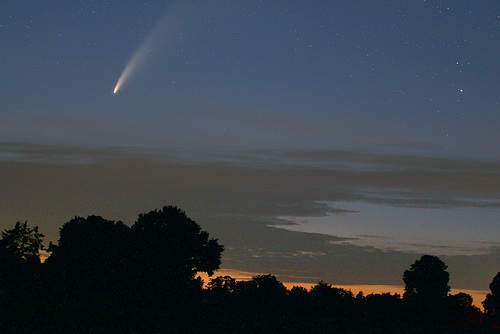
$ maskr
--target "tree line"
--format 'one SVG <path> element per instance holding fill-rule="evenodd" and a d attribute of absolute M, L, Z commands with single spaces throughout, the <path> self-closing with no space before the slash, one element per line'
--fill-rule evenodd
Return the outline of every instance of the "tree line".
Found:
<path fill-rule="evenodd" d="M 29 315 L 28 305 L 45 305 L 45 309 L 53 308 L 53 322 L 58 323 L 57 313 L 65 314 L 68 307 L 90 306 L 99 309 L 103 308 L 115 315 L 128 314 L 139 322 L 137 309 L 160 313 L 162 321 L 171 326 L 178 320 L 167 321 L 163 314 L 191 314 L 199 322 L 212 322 L 212 327 L 225 332 L 259 332 L 257 325 L 289 332 L 321 332 L 325 328 L 357 328 L 385 326 L 385 332 L 400 332 L 403 327 L 407 330 L 418 330 L 419 326 L 437 326 L 441 328 L 492 328 L 500 324 L 500 272 L 495 276 L 490 286 L 490 292 L 483 303 L 484 313 L 472 304 L 472 297 L 466 293 L 450 294 L 449 275 L 446 264 L 436 256 L 425 255 L 415 261 L 401 276 L 405 285 L 404 294 L 356 294 L 321 281 L 308 290 L 298 286 L 288 289 L 273 275 L 258 275 L 249 280 L 237 280 L 229 276 L 212 277 L 219 268 L 224 247 L 177 207 L 167 206 L 140 215 L 131 227 L 120 221 L 112 221 L 98 216 L 76 217 L 62 225 L 57 244 L 42 245 L 44 236 L 37 226 L 31 227 L 26 223 L 17 222 L 13 228 L 2 231 L 0 242 L 0 307 L 0 330 L 10 321 L 11 329 L 26 326 L 18 312 L 10 311 L 20 307 Z M 40 252 L 46 250 L 49 256 L 42 264 Z M 198 273 L 207 273 L 210 278 L 204 283 Z M 182 326 L 187 326 L 191 320 L 184 320 Z"/>

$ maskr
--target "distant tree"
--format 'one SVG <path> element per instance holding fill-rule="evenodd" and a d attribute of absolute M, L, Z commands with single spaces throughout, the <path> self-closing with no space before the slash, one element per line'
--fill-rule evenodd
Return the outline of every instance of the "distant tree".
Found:
<path fill-rule="evenodd" d="M 493 279 L 489 286 L 491 292 L 487 294 L 486 298 L 482 303 L 484 307 L 486 315 L 492 320 L 499 324 L 500 324 L 500 271 Z"/>
<path fill-rule="evenodd" d="M 453 295 L 450 294 L 448 297 L 449 303 L 451 307 L 453 307 L 461 309 L 466 309 L 473 306 L 473 299 L 471 295 L 461 292 Z"/>
<path fill-rule="evenodd" d="M 256 295 L 255 294 L 257 287 L 256 282 L 252 280 L 244 281 L 246 280 L 235 281 L 234 291 L 233 293 L 237 299 L 239 305 L 252 306 L 255 304 L 254 300 Z"/>
<path fill-rule="evenodd" d="M 351 313 L 355 298 L 352 292 L 341 288 L 337 288 L 323 281 L 321 281 L 311 288 L 310 292 L 311 297 L 311 301 L 317 313 L 323 313 L 323 314 L 335 317 L 343 317 Z"/>
<path fill-rule="evenodd" d="M 307 289 L 301 286 L 293 286 L 288 292 L 288 303 L 289 309 L 293 312 L 299 315 L 303 315 L 305 313 L 310 311 L 310 297 L 309 293 Z"/>
<path fill-rule="evenodd" d="M 413 308 L 421 318 L 430 321 L 439 321 L 442 317 L 445 310 L 446 300 L 450 290 L 450 286 L 448 285 L 450 274 L 446 271 L 447 267 L 443 261 L 435 256 L 425 255 L 413 263 L 410 268 L 403 273 L 403 280 L 405 284 L 405 290 L 403 298 L 411 308 Z"/>
<path fill-rule="evenodd" d="M 90 216 L 86 218 L 76 217 L 64 224 L 60 230 L 60 237 L 56 245 L 50 244 L 49 249 L 52 253 L 45 262 L 50 276 L 61 283 L 53 288 L 62 290 L 65 294 L 83 296 L 87 296 L 96 292 L 109 293 L 114 293 L 121 289 L 125 289 L 122 282 L 127 279 L 127 263 L 129 256 L 129 228 L 121 222 L 110 221 L 99 216 Z"/>
<path fill-rule="evenodd" d="M 360 301 L 365 299 L 365 296 L 363 291 L 359 291 L 357 295 L 356 293 L 355 299 L 357 300 L 361 300 Z"/>
<path fill-rule="evenodd" d="M 0 246 L 5 253 L 18 259 L 29 261 L 31 260 L 40 261 L 40 251 L 44 249 L 42 244 L 44 235 L 39 232 L 38 226 L 31 228 L 28 227 L 27 222 L 21 223 L 17 222 L 14 228 L 9 230 L 4 230 L 1 234 Z"/>
<path fill-rule="evenodd" d="M 252 281 L 255 282 L 257 288 L 260 293 L 269 297 L 280 297 L 286 295 L 286 288 L 274 275 L 269 274 L 265 275 L 257 275 L 252 278 Z"/>
<path fill-rule="evenodd" d="M 404 272 L 403 279 L 405 286 L 404 298 L 405 297 L 415 296 L 424 301 L 442 300 L 447 297 L 451 287 L 448 285 L 450 274 L 446 271 L 447 267 L 444 262 L 435 256 L 428 255 L 424 255 L 412 265 L 409 269 Z"/>
<path fill-rule="evenodd" d="M 331 285 L 323 281 L 319 281 L 317 284 L 312 287 L 311 286 L 310 292 L 311 294 L 319 296 L 325 296 L 329 294 L 333 288 Z"/>
<path fill-rule="evenodd" d="M 234 293 L 237 299 L 238 304 L 244 306 L 245 310 L 273 312 L 280 310 L 284 303 L 286 295 L 286 288 L 274 275 L 269 274 L 265 275 L 257 275 L 248 281 L 238 281 L 235 286 Z"/>
<path fill-rule="evenodd" d="M 301 286 L 294 286 L 288 291 L 288 295 L 291 296 L 296 296 L 299 298 L 306 296 L 308 293 L 307 289 Z"/>
<path fill-rule="evenodd" d="M 234 290 L 236 282 L 236 280 L 230 276 L 219 276 L 215 278 L 211 278 L 208 284 L 207 285 L 207 289 L 210 290 L 216 290 L 225 291 L 231 294 Z"/>
<path fill-rule="evenodd" d="M 207 286 L 208 294 L 212 302 L 216 304 L 222 305 L 226 305 L 230 303 L 234 298 L 233 294 L 235 290 L 236 280 L 230 276 L 219 276 L 215 278 L 211 278 Z"/>
<path fill-rule="evenodd" d="M 147 295 L 152 299 L 159 301 L 164 298 L 192 292 L 201 291 L 202 281 L 195 279 L 195 275 L 200 272 L 205 272 L 210 276 L 219 268 L 223 246 L 219 244 L 217 239 L 209 238 L 209 234 L 201 229 L 199 225 L 185 214 L 181 209 L 171 206 L 166 206 L 161 210 L 155 210 L 145 214 L 140 214 L 136 222 L 131 228 L 131 245 L 133 252 L 130 259 L 133 263 L 133 272 L 136 284 L 135 289 L 141 290 L 140 294 Z"/>
<path fill-rule="evenodd" d="M 278 280 L 274 275 L 268 274 L 266 275 L 258 275 L 253 277 L 251 281 L 255 282 L 256 289 L 255 293 L 256 297 L 256 300 L 262 308 L 264 310 L 268 309 L 268 312 L 282 312 L 285 304 L 285 299 L 287 294 L 287 290 L 283 283 Z"/>
<path fill-rule="evenodd" d="M 38 225 L 32 228 L 28 227 L 27 222 L 22 223 L 17 222 L 14 228 L 9 230 L 5 230 L 1 233 L 0 246 L 0 288 L 6 288 L 16 290 L 20 292 L 36 285 L 36 282 L 39 278 L 40 260 L 40 251 L 44 249 L 42 244 L 44 235 L 39 232 Z"/>
<path fill-rule="evenodd" d="M 481 319 L 481 311 L 477 307 L 473 305 L 473 299 L 471 295 L 461 292 L 456 294 L 448 296 L 448 303 L 447 311 L 449 315 L 449 323 L 453 325 L 460 326 L 467 326 L 476 325 L 480 323 Z"/>
<path fill-rule="evenodd" d="M 399 312 L 401 308 L 401 296 L 398 294 L 383 293 L 381 294 L 370 294 L 365 297 L 362 310 L 362 313 L 367 317 L 377 321 L 393 321 L 398 319 L 400 315 Z"/>

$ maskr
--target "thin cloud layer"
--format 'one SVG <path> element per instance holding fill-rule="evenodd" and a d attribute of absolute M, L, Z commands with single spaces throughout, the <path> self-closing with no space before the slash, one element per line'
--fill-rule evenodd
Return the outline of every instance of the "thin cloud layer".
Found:
<path fill-rule="evenodd" d="M 445 244 L 411 251 L 402 248 L 382 249 L 366 244 L 356 244 L 352 241 L 366 239 L 362 234 L 381 235 L 370 231 L 346 235 L 329 235 L 322 233 L 300 232 L 270 227 L 284 223 L 280 217 L 325 217 L 335 211 L 330 203 L 341 201 L 410 208 L 431 208 L 438 210 L 498 209 L 500 200 L 500 162 L 454 158 L 428 157 L 410 153 L 378 155 L 361 150 L 353 151 L 259 150 L 189 151 L 178 148 L 166 149 L 107 148 L 1 143 L 0 148 L 1 217 L 2 229 L 22 220 L 38 225 L 50 241 L 57 240 L 59 227 L 74 216 L 99 215 L 131 224 L 138 214 L 166 204 L 178 205 L 226 246 L 222 268 L 254 272 L 271 272 L 281 278 L 312 283 L 321 279 L 338 284 L 401 284 L 401 273 L 424 251 L 432 252 L 437 247 L 453 247 Z M 449 265 L 454 287 L 485 289 L 498 269 L 499 254 L 491 240 L 479 238 L 473 242 L 484 243 L 479 247 L 490 251 L 479 254 L 444 256 Z M 443 226 L 443 231 L 452 230 L 454 226 Z M 423 244 L 410 241 L 405 243 Z"/>

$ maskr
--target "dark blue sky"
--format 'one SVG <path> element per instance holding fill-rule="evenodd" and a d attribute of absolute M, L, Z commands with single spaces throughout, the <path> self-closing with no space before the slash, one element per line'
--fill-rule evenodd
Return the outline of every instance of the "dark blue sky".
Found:
<path fill-rule="evenodd" d="M 1 4 L 2 88 L 1 106 L 3 122 L 15 122 L 21 112 L 29 118 L 50 118 L 50 122 L 77 120 L 118 123 L 128 132 L 141 137 L 150 145 L 196 144 L 288 147 L 292 146 L 332 148 L 353 144 L 424 145 L 459 155 L 498 156 L 500 101 L 500 4 L 495 1 L 361 1 L 354 3 L 338 1 L 186 1 L 172 2 L 86 1 L 12 2 Z M 146 52 L 146 59 L 115 96 L 111 93 L 122 70 L 149 33 L 152 40 Z M 138 145 L 106 123 L 117 139 L 109 144 Z M 88 128 L 87 134 L 100 129 Z"/>

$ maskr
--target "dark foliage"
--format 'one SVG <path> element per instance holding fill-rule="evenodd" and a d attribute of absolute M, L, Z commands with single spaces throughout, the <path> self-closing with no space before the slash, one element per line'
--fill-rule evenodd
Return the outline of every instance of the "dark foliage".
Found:
<path fill-rule="evenodd" d="M 320 281 L 319 283 L 312 287 L 310 291 L 311 299 L 311 305 L 313 306 L 315 313 L 326 315 L 337 318 L 342 318 L 352 312 L 355 299 L 351 291 L 339 288 L 336 288 L 327 283 Z"/>
<path fill-rule="evenodd" d="M 448 316 L 448 323 L 457 326 L 463 326 L 468 327 L 478 325 L 481 323 L 481 310 L 473 305 L 473 299 L 471 295 L 462 292 L 454 295 L 449 295 L 447 299 L 447 308 L 446 312 Z"/>
<path fill-rule="evenodd" d="M 159 302 L 163 299 L 176 299 L 199 294 L 203 283 L 194 276 L 199 272 L 205 272 L 210 276 L 219 268 L 223 249 L 216 239 L 209 238 L 209 234 L 201 229 L 199 225 L 188 217 L 183 211 L 176 207 L 166 206 L 161 210 L 155 210 L 145 214 L 140 214 L 138 219 L 131 229 L 131 247 L 132 251 L 129 261 L 131 266 L 132 282 L 134 290 L 143 296 L 149 296 L 150 302 Z"/>
<path fill-rule="evenodd" d="M 433 300 L 440 300 L 446 298 L 450 290 L 449 281 L 449 273 L 446 271 L 447 267 L 444 262 L 435 256 L 425 255 L 413 263 L 409 269 L 404 272 L 403 279 L 405 286 L 405 290 L 404 297 L 418 297 L 419 299 L 432 301 Z"/>
<path fill-rule="evenodd" d="M 229 307 L 235 305 L 234 300 L 234 295 L 236 287 L 236 280 L 229 276 L 220 276 L 211 279 L 207 285 L 207 295 L 211 305 L 218 305 L 224 307 Z"/>
<path fill-rule="evenodd" d="M 266 275 L 259 275 L 255 276 L 249 281 L 244 281 L 238 282 L 235 286 L 235 293 L 239 302 L 244 301 L 245 309 L 250 310 L 264 310 L 267 312 L 273 312 L 280 308 L 284 305 L 286 294 L 286 287 L 280 282 L 279 282 L 275 276 L 270 274 Z"/>
<path fill-rule="evenodd" d="M 361 304 L 360 310 L 362 314 L 366 317 L 372 319 L 383 322 L 396 321 L 404 315 L 401 313 L 402 307 L 402 302 L 399 294 L 382 293 L 384 294 L 370 294 L 363 298 L 357 298 L 358 304 Z"/>
<path fill-rule="evenodd" d="M 42 244 L 44 235 L 40 233 L 37 226 L 30 228 L 25 221 L 24 223 L 17 222 L 13 229 L 3 231 L 1 234 L 0 245 L 0 288 L 4 291 L 8 291 L 13 294 L 29 294 L 38 288 L 41 267 L 40 264 L 40 251 L 44 249 Z"/>
<path fill-rule="evenodd" d="M 50 279 L 48 286 L 65 296 L 79 298 L 84 298 L 104 293 L 113 294 L 124 288 L 122 282 L 127 276 L 127 265 L 129 249 L 130 229 L 121 222 L 110 221 L 98 216 L 90 216 L 86 218 L 76 217 L 64 224 L 60 230 L 60 238 L 57 245 L 50 244 L 51 255 L 45 262 L 46 269 Z"/>
<path fill-rule="evenodd" d="M 446 308 L 446 300 L 450 290 L 449 281 L 449 273 L 446 271 L 447 267 L 444 262 L 435 256 L 425 255 L 413 263 L 410 268 L 403 273 L 403 280 L 405 284 L 405 292 L 403 296 L 409 311 L 409 315 L 422 321 L 435 322 L 448 321 L 444 315 Z"/>
<path fill-rule="evenodd" d="M 87 299 L 116 301 L 140 304 L 144 306 L 173 305 L 180 302 L 179 298 L 200 296 L 203 281 L 194 277 L 199 272 L 212 273 L 219 268 L 222 248 L 215 239 L 210 239 L 208 233 L 204 231 L 180 209 L 176 207 L 166 206 L 161 210 L 157 210 L 141 215 L 131 228 L 120 222 L 111 221 L 98 216 L 76 217 L 62 226 L 58 243 L 49 247 L 51 254 L 44 264 L 46 284 L 51 293 L 62 298 L 77 300 Z"/>
<path fill-rule="evenodd" d="M 288 292 L 288 298 L 287 296 L 288 304 L 288 311 L 292 314 L 300 315 L 311 311 L 311 302 L 309 294 L 306 288 L 299 286 L 293 286 Z"/>
<path fill-rule="evenodd" d="M 54 333 L 153 333 L 159 332 L 190 333 L 392 333 L 495 333 L 493 326 L 499 311 L 497 300 L 500 292 L 500 272 L 490 285 L 491 292 L 483 304 L 491 322 L 483 322 L 483 313 L 472 305 L 472 297 L 464 293 L 449 295 L 447 266 L 437 257 L 425 256 L 415 262 L 403 275 L 406 288 L 403 298 L 397 294 L 386 294 L 353 295 L 351 291 L 338 288 L 321 281 L 309 290 L 302 287 L 294 287 L 289 290 L 273 275 L 258 275 L 247 281 L 238 281 L 228 275 L 210 279 L 205 289 L 196 274 L 201 271 L 211 274 L 218 269 L 223 248 L 182 211 L 175 207 L 165 207 L 161 210 L 140 215 L 136 223 L 130 228 L 120 222 L 110 221 L 98 216 L 76 217 L 62 226 L 58 244 L 49 246 L 52 253 L 44 264 L 39 261 L 43 235 L 35 228 L 19 223 L 12 229 L 4 231 L 0 243 L 0 332 L 17 333 L 47 332 Z"/>
<path fill-rule="evenodd" d="M 488 293 L 485 300 L 483 304 L 485 312 L 490 320 L 500 325 L 500 271 L 493 279 L 489 286 L 490 290 L 490 293 Z"/>
<path fill-rule="evenodd" d="M 3 231 L 1 234 L 0 247 L 5 254 L 14 258 L 27 261 L 34 260 L 39 262 L 40 256 L 40 251 L 44 249 L 42 244 L 44 235 L 39 232 L 38 226 L 31 228 L 28 227 L 27 222 L 21 223 L 18 221 L 13 229 Z"/>

